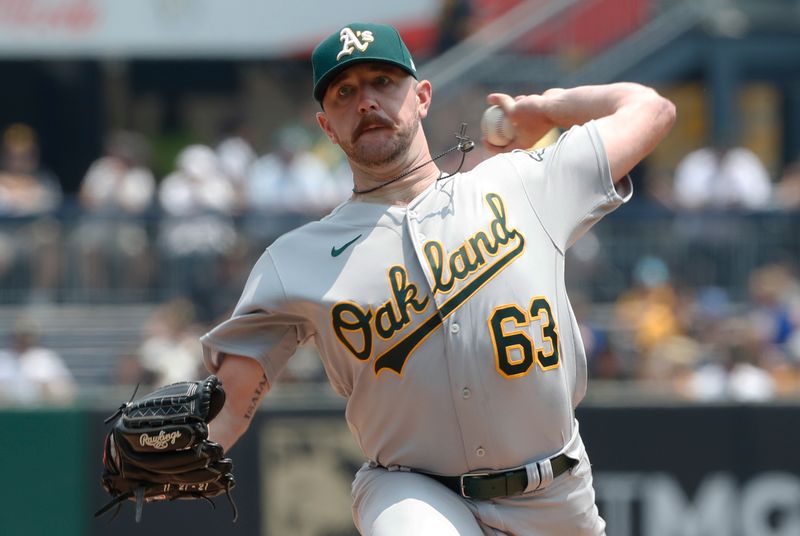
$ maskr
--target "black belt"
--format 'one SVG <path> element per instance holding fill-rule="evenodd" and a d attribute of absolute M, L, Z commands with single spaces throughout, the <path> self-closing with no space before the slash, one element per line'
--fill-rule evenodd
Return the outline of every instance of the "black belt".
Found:
<path fill-rule="evenodd" d="M 436 480 L 463 497 L 479 500 L 486 500 L 501 497 L 516 495 L 522 493 L 528 485 L 528 478 L 526 469 L 524 468 L 500 472 L 482 472 L 470 473 L 458 476 L 445 476 L 426 473 L 421 473 Z M 549 459 L 554 479 L 575 466 L 577 462 L 563 454 Z"/>

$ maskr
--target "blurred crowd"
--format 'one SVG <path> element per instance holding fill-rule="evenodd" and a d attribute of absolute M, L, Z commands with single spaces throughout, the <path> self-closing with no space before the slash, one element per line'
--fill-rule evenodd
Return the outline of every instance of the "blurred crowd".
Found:
<path fill-rule="evenodd" d="M 43 345 L 39 338 L 41 328 L 35 319 L 23 315 L 15 322 L 6 347 L 0 349 L 0 404 L 11 404 L 24 406 L 42 404 L 62 405 L 72 403 L 76 394 L 76 383 L 67 365 L 56 351 Z"/>
<path fill-rule="evenodd" d="M 645 383 L 653 392 L 697 401 L 712 402 L 726 401 L 760 402 L 781 398 L 796 398 L 800 393 L 800 281 L 797 264 L 771 263 L 759 267 L 751 273 L 745 301 L 738 303 L 732 301 L 727 291 L 717 286 L 689 288 L 676 284 L 666 263 L 657 257 L 645 256 L 635 265 L 632 287 L 619 296 L 615 303 L 600 315 L 586 315 L 579 319 L 588 357 L 591 376 L 597 379 L 634 380 Z"/>
<path fill-rule="evenodd" d="M 671 173 L 655 172 L 646 174 L 642 179 L 635 203 L 648 203 L 679 214 L 706 212 L 749 213 L 758 212 L 790 212 L 800 209 L 800 155 L 776 176 L 772 176 L 763 161 L 749 148 L 739 145 L 732 139 L 710 140 L 708 145 L 691 151 L 678 161 Z"/>
<path fill-rule="evenodd" d="M 332 159 L 316 134 L 299 125 L 287 125 L 276 133 L 268 151 L 259 155 L 243 133 L 242 121 L 228 120 L 214 143 L 187 145 L 176 154 L 173 169 L 162 177 L 156 177 L 150 164 L 150 148 L 147 138 L 135 132 L 113 131 L 107 137 L 104 153 L 90 164 L 74 198 L 64 195 L 58 178 L 40 161 L 37 135 L 29 125 L 17 124 L 6 127 L 0 148 L 0 288 L 30 288 L 27 302 L 55 301 L 59 285 L 80 289 L 82 296 L 100 296 L 110 291 L 165 286 L 198 296 L 208 291 L 209 272 L 221 269 L 227 256 L 236 257 L 251 240 L 260 248 L 277 235 L 264 221 L 294 215 L 300 221 L 319 218 L 350 195 L 351 184 L 342 161 Z M 176 280 L 161 279 L 178 270 L 182 275 Z"/>
<path fill-rule="evenodd" d="M 198 336 L 231 307 L 254 260 L 269 242 L 287 229 L 275 229 L 276 221 L 304 222 L 321 216 L 350 196 L 350 170 L 327 140 L 306 126 L 291 124 L 278 130 L 268 149 L 259 154 L 240 119 L 228 120 L 217 139 L 207 144 L 190 144 L 177 152 L 172 170 L 158 178 L 152 167 L 148 138 L 130 130 L 110 132 L 102 155 L 90 164 L 74 197 L 64 194 L 59 180 L 40 159 L 36 132 L 29 125 L 15 124 L 5 127 L 0 148 L 0 288 L 28 288 L 26 304 L 70 300 L 64 289 L 82 289 L 82 299 L 139 289 L 166 288 L 171 292 L 149 298 L 159 305 L 142 330 L 140 345 L 117 357 L 114 382 L 158 385 L 203 374 Z M 751 272 L 745 300 L 710 282 L 691 286 L 673 276 L 666 260 L 645 254 L 631 270 L 629 288 L 610 305 L 576 301 L 593 379 L 648 382 L 669 395 L 697 401 L 763 401 L 800 394 L 800 282 L 797 262 L 766 263 Z M 650 174 L 643 178 L 634 203 L 669 211 L 678 218 L 707 211 L 733 213 L 793 213 L 800 209 L 800 162 L 789 165 L 775 178 L 753 152 L 726 139 L 688 153 L 668 176 Z M 23 315 L 9 333 L 0 356 L 0 391 L 18 401 L 69 402 L 75 395 L 75 381 L 57 351 L 40 345 L 36 323 Z M 320 382 L 324 374 L 312 347 L 303 347 L 286 372 L 284 381 Z"/>

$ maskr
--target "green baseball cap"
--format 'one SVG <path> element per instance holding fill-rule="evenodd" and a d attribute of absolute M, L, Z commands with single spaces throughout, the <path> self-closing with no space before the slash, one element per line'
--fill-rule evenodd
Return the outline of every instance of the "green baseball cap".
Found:
<path fill-rule="evenodd" d="M 401 68 L 417 79 L 416 68 L 408 50 L 397 30 L 391 26 L 373 23 L 352 23 L 326 38 L 312 52 L 312 62 L 314 81 L 313 97 L 321 103 L 327 88 L 333 77 L 347 67 L 358 62 L 385 62 Z"/>

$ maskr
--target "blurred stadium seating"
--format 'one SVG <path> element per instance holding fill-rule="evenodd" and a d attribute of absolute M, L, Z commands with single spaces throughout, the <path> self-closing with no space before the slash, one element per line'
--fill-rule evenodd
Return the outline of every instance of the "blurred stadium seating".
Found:
<path fill-rule="evenodd" d="M 155 307 L 151 304 L 99 305 L 77 304 L 43 305 L 22 309 L 18 306 L 4 305 L 0 307 L 0 332 L 7 333 L 12 330 L 22 311 L 35 316 L 41 328 L 41 343 L 45 346 L 57 349 L 82 388 L 89 386 L 107 386 L 115 381 L 118 375 L 119 359 L 136 351 L 139 345 L 143 326 Z"/>

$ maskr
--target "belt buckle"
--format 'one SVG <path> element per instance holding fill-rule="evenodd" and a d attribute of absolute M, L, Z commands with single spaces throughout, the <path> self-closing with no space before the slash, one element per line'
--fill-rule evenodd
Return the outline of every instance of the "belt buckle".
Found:
<path fill-rule="evenodd" d="M 462 497 L 467 498 L 473 498 L 466 494 L 464 486 L 464 479 L 468 477 L 477 477 L 490 476 L 490 472 L 476 472 L 474 473 L 469 473 L 463 474 L 459 477 L 459 481 L 460 489 Z"/>

